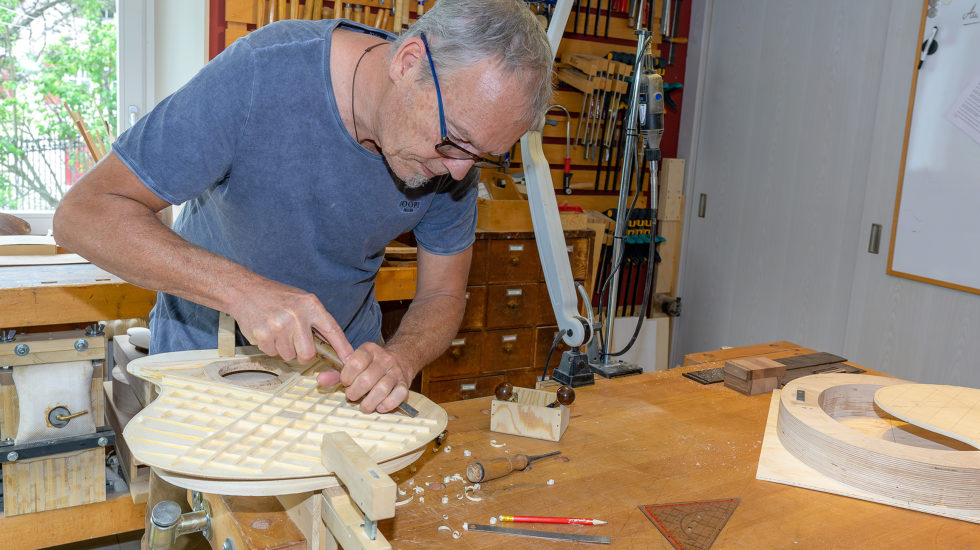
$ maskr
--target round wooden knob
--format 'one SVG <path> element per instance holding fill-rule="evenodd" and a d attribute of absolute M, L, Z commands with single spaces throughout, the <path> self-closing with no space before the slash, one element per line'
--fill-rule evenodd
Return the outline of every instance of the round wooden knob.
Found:
<path fill-rule="evenodd" d="M 456 346 L 451 349 L 450 353 L 452 357 L 456 359 L 460 358 L 462 354 L 462 350 L 461 347 Z"/>
<path fill-rule="evenodd" d="M 575 392 L 572 388 L 562 385 L 557 391 L 556 395 L 558 403 L 565 406 L 572 404 L 575 398 Z"/>
<path fill-rule="evenodd" d="M 495 392 L 495 396 L 498 400 L 505 401 L 509 401 L 513 398 L 514 392 L 513 385 L 508 382 L 503 382 L 496 387 Z"/>
<path fill-rule="evenodd" d="M 514 348 L 513 344 L 509 343 L 508 343 L 504 345 L 502 349 L 504 353 L 512 353 Z"/>
<path fill-rule="evenodd" d="M 511 264 L 515 266 L 519 265 L 520 261 L 520 258 L 516 256 L 511 258 Z"/>
<path fill-rule="evenodd" d="M 518 303 L 515 301 L 509 301 L 506 306 L 512 310 L 516 309 L 518 307 Z"/>

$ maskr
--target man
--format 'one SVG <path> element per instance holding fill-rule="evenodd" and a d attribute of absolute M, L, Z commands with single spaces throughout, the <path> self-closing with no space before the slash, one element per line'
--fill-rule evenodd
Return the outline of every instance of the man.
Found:
<path fill-rule="evenodd" d="M 320 373 L 321 385 L 342 384 L 364 412 L 389 412 L 404 400 L 413 377 L 447 348 L 461 320 L 474 231 L 476 166 L 493 164 L 488 155 L 505 153 L 532 125 L 539 124 L 551 96 L 552 53 L 543 30 L 520 0 L 440 0 L 394 43 L 390 34 L 346 21 L 286 21 L 266 26 L 237 41 L 118 139 L 111 153 L 72 187 L 55 213 L 54 230 L 59 243 L 134 284 L 161 291 L 151 317 L 151 353 L 215 347 L 218 310 L 235 317 L 242 335 L 267 354 L 309 363 L 315 354 L 311 328 L 324 335 L 345 364 L 341 373 Z M 380 310 L 374 298 L 374 282 L 387 242 L 410 230 L 419 242 L 417 294 L 392 339 L 380 346 Z M 172 231 L 154 216 L 166 206 L 187 202 Z"/>

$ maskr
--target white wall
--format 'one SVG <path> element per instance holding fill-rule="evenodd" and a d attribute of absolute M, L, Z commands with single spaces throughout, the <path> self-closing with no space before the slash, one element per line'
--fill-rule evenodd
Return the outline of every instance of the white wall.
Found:
<path fill-rule="evenodd" d="M 685 353 L 786 339 L 820 350 L 838 353 L 863 365 L 916 381 L 980 387 L 980 337 L 980 296 L 888 276 L 885 272 L 910 86 L 918 38 L 921 3 L 908 0 L 823 0 L 694 0 L 679 156 L 687 158 L 685 232 L 679 286 L 685 309 L 676 326 L 671 364 L 678 364 Z M 867 253 L 870 224 L 882 224 L 881 254 Z M 708 195 L 706 217 L 695 216 L 700 193 Z"/>

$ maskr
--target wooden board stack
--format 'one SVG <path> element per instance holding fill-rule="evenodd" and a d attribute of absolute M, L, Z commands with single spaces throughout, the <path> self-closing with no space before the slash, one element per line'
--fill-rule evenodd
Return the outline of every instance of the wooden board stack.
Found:
<path fill-rule="evenodd" d="M 726 362 L 724 366 L 724 382 L 725 386 L 746 395 L 752 395 L 770 392 L 778 386 L 780 377 L 786 373 L 786 366 L 771 359 L 765 358 L 746 358 Z"/>

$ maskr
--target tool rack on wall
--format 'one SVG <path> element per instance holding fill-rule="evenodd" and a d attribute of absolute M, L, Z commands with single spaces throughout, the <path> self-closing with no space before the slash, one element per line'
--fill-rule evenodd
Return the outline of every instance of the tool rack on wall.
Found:
<path fill-rule="evenodd" d="M 573 145 L 570 155 L 573 193 L 608 194 L 613 207 L 619 183 L 616 176 L 621 137 L 620 125 L 625 111 L 626 92 L 632 69 L 631 62 L 636 49 L 633 20 L 629 17 L 629 2 L 622 0 L 584 0 L 574 5 L 559 47 L 555 101 L 567 109 L 572 119 L 570 123 Z M 432 7 L 437 0 L 361 0 L 354 2 L 327 0 L 224 0 L 223 48 L 249 32 L 270 22 L 285 19 L 319 19 L 339 16 L 396 32 L 416 19 L 421 12 Z M 549 116 L 559 124 L 544 127 L 544 152 L 549 161 L 556 189 L 562 189 L 566 136 L 565 113 L 555 109 Z M 650 28 L 659 29 L 663 0 L 655 0 L 652 4 L 652 18 L 648 9 L 642 19 Z M 515 145 L 510 172 L 521 171 L 519 147 Z M 530 9 L 540 11 L 542 19 L 546 19 L 547 2 L 529 3 Z M 659 33 L 655 31 L 651 54 L 659 58 Z M 595 144 L 590 148 L 583 139 L 590 128 Z M 614 53 L 625 54 L 613 60 L 608 57 Z M 578 146 L 574 141 L 575 133 L 579 134 Z"/>

